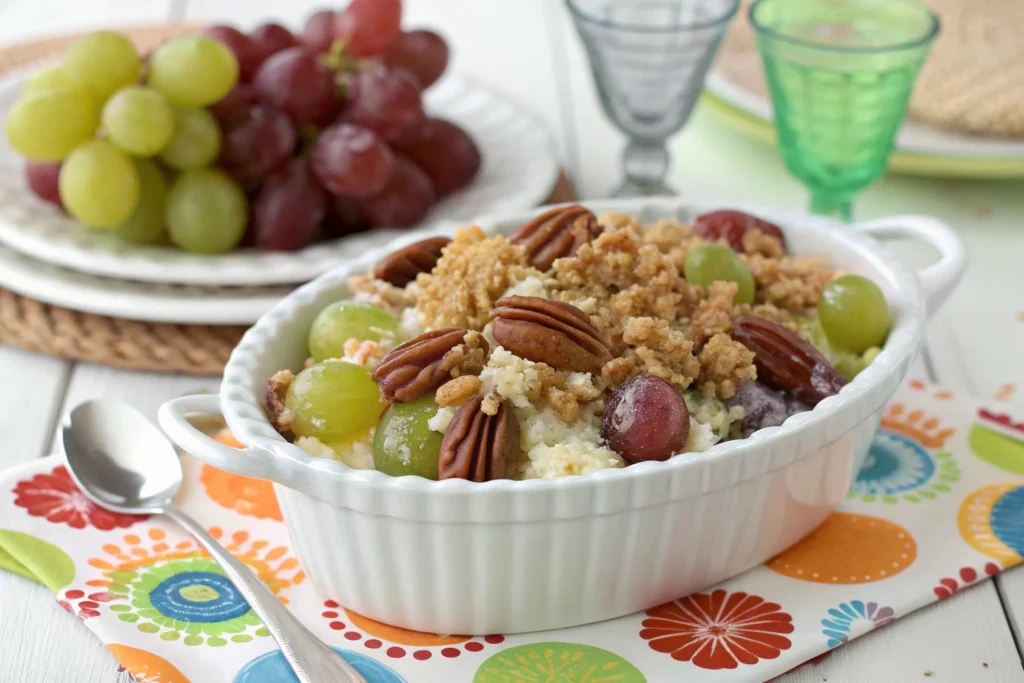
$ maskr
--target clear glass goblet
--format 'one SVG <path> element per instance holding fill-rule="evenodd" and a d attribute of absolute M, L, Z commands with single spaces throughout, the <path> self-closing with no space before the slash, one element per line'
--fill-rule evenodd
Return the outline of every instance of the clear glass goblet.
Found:
<path fill-rule="evenodd" d="M 739 0 L 565 0 L 585 47 L 604 111 L 629 138 L 623 160 L 625 181 L 613 196 L 676 195 L 664 182 L 670 160 L 665 141 L 686 123 L 703 87 L 704 80 L 725 28 L 737 10 Z"/>
<path fill-rule="evenodd" d="M 939 17 L 923 3 L 912 0 L 758 0 L 750 8 L 750 20 L 756 32 L 774 112 L 780 152 L 787 167 L 811 192 L 811 211 L 851 221 L 853 197 L 882 175 L 905 113 L 914 82 L 940 29 Z"/>

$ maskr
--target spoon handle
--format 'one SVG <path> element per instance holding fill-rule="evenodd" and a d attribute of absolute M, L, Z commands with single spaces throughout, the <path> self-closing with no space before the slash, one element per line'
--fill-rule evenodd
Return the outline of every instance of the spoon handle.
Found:
<path fill-rule="evenodd" d="M 259 616 L 274 638 L 301 683 L 366 683 L 365 679 L 343 659 L 325 645 L 290 613 L 277 598 L 246 566 L 223 547 L 198 523 L 172 502 L 164 507 L 163 512 L 196 537 L 209 553 L 221 566 L 251 607 Z"/>

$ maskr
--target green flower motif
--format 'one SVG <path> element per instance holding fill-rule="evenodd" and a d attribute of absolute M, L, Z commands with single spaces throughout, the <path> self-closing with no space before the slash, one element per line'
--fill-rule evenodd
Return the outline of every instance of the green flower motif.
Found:
<path fill-rule="evenodd" d="M 194 557 L 162 562 L 136 570 L 120 570 L 111 573 L 108 591 L 124 598 L 125 602 L 114 603 L 110 608 L 122 622 L 137 624 L 139 632 L 155 634 L 165 641 L 181 640 L 187 646 L 207 645 L 215 647 L 251 641 L 254 636 L 265 637 L 269 632 L 212 558 Z"/>

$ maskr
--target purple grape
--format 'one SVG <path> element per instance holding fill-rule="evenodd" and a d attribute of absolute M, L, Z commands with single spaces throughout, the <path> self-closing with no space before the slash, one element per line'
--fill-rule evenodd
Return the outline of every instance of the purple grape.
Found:
<path fill-rule="evenodd" d="M 286 113 L 297 127 L 321 123 L 331 112 L 338 98 L 333 73 L 317 59 L 315 55 L 303 47 L 292 47 L 270 57 L 258 70 L 253 80 L 254 87 L 261 102 L 276 107 Z"/>
<path fill-rule="evenodd" d="M 359 207 L 363 215 L 373 227 L 412 227 L 419 223 L 431 208 L 434 198 L 434 191 L 429 179 L 415 164 L 396 154 L 395 161 L 394 174 L 387 186 L 379 193 L 359 200 Z"/>
<path fill-rule="evenodd" d="M 293 153 L 296 141 L 295 130 L 287 117 L 275 108 L 257 105 L 236 113 L 224 124 L 220 166 L 243 184 L 259 183 Z"/>
<path fill-rule="evenodd" d="M 272 250 L 295 250 L 303 247 L 313 240 L 327 211 L 327 194 L 316 181 L 306 159 L 300 157 L 293 159 L 290 163 L 274 172 L 264 183 L 254 204 L 255 243 L 257 247 Z"/>

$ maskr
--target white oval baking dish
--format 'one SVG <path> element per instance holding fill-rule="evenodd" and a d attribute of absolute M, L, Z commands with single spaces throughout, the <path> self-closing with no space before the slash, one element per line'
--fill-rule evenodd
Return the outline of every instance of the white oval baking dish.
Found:
<path fill-rule="evenodd" d="M 672 215 L 688 221 L 701 212 L 726 206 L 744 209 L 782 225 L 792 253 L 825 253 L 835 267 L 869 276 L 886 292 L 895 320 L 883 352 L 859 377 L 811 411 L 795 415 L 782 426 L 760 430 L 747 439 L 720 443 L 706 452 L 555 480 L 435 481 L 351 469 L 339 462 L 317 458 L 284 440 L 268 422 L 263 405 L 267 378 L 280 368 L 300 369 L 306 357 L 307 328 L 323 305 L 346 296 L 345 277 L 365 271 L 394 249 L 424 237 L 424 232 L 412 233 L 335 269 L 286 297 L 247 332 L 228 361 L 219 395 L 192 396 L 169 401 L 160 411 L 160 424 L 181 447 L 220 469 L 274 481 L 293 546 L 310 577 L 326 594 L 352 610 L 389 624 L 436 633 L 509 633 L 556 628 L 604 620 L 660 604 L 731 577 L 772 557 L 810 532 L 841 502 L 866 453 L 883 409 L 921 347 L 927 314 L 946 298 L 966 266 L 963 245 L 950 229 L 929 217 L 903 216 L 846 226 L 824 218 L 766 207 L 663 198 L 583 202 L 597 213 L 612 209 L 639 216 L 644 222 Z M 934 245 L 941 259 L 913 276 L 870 236 L 915 238 Z M 207 437 L 186 422 L 186 414 L 220 412 L 245 450 L 231 449 Z M 527 213 L 479 220 L 487 231 L 508 233 L 533 216 Z M 454 225 L 429 232 L 451 233 Z"/>

